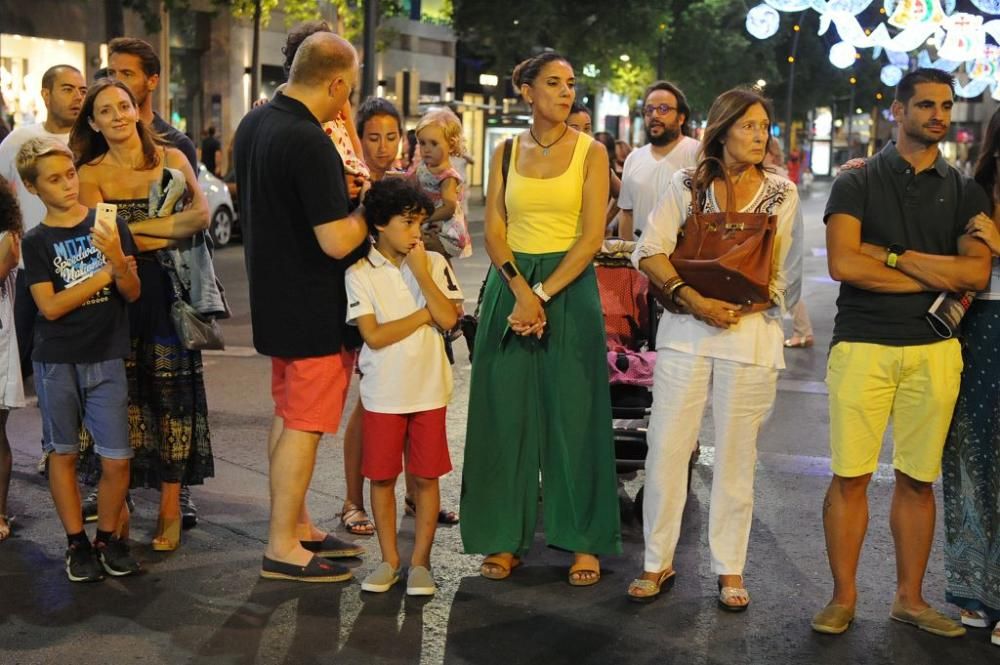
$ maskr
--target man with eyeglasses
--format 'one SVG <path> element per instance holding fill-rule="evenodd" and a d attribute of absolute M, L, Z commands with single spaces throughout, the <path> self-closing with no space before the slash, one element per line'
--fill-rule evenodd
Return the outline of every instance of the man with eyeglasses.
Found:
<path fill-rule="evenodd" d="M 645 228 L 649 214 L 653 211 L 660 197 L 666 190 L 675 172 L 680 169 L 696 166 L 700 142 L 684 134 L 690 111 L 684 93 L 674 84 L 664 81 L 656 81 L 645 91 L 643 109 L 644 125 L 649 144 L 631 152 L 625 161 L 618 204 L 621 209 L 619 228 L 620 237 L 631 240 Z"/>

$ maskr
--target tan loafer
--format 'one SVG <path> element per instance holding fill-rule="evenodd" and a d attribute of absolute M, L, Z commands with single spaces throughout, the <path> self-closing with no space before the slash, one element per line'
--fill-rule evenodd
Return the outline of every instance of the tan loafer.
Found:
<path fill-rule="evenodd" d="M 893 620 L 913 625 L 932 634 L 944 637 L 959 637 L 965 634 L 966 630 L 961 624 L 931 607 L 925 609 L 917 613 L 910 612 L 899 602 L 895 600 L 890 615 Z"/>
<path fill-rule="evenodd" d="M 813 617 L 811 624 L 812 629 L 817 632 L 825 634 L 838 635 L 844 633 L 849 627 L 855 616 L 855 609 L 837 604 L 829 604 Z"/>

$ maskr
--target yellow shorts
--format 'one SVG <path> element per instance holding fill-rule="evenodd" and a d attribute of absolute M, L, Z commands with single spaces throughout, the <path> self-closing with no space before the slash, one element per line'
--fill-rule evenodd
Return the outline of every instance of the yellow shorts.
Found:
<path fill-rule="evenodd" d="M 932 344 L 899 347 L 857 342 L 840 342 L 832 347 L 828 360 L 826 381 L 829 393 L 832 472 L 838 476 L 855 477 L 872 473 L 877 469 L 879 454 L 888 420 L 892 416 L 894 449 L 893 467 L 918 481 L 933 482 L 940 475 L 942 454 L 959 389 L 963 364 L 959 341 L 952 339 Z"/>

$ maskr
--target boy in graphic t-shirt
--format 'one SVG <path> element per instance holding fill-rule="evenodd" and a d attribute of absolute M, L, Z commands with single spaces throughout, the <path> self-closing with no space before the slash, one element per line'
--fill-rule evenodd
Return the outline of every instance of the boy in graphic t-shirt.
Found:
<path fill-rule="evenodd" d="M 115 577 L 140 571 L 125 542 L 114 535 L 129 483 L 129 461 L 133 454 L 128 438 L 127 389 L 124 361 L 129 352 L 129 331 L 126 304 L 139 298 L 140 286 L 133 256 L 137 250 L 126 226 L 118 220 L 114 225 L 96 224 L 96 213 L 78 202 L 79 185 L 71 151 L 57 140 L 38 138 L 24 143 L 17 156 L 17 169 L 28 190 L 42 199 L 47 211 L 44 221 L 26 234 L 21 244 L 27 283 L 39 310 L 32 356 L 43 429 L 43 446 L 49 454 L 48 469 L 50 491 L 67 535 L 66 572 L 72 582 L 88 582 L 103 579 L 102 570 Z M 76 471 L 80 419 L 94 437 L 96 450 L 102 460 L 102 475 L 99 486 L 97 535 L 92 548 L 84 530 Z"/>

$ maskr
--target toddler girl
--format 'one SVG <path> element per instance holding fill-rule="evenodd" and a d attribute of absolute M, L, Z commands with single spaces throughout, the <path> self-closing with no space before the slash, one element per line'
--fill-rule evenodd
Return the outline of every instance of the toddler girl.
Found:
<path fill-rule="evenodd" d="M 443 253 L 447 258 L 471 256 L 471 239 L 466 222 L 464 202 L 464 178 L 452 165 L 451 158 L 465 157 L 464 143 L 461 124 L 457 116 L 448 109 L 440 109 L 427 112 L 416 125 L 416 135 L 420 151 L 420 161 L 413 166 L 408 174 L 431 200 L 435 207 L 433 214 L 425 221 L 423 238 L 426 248 Z"/>

